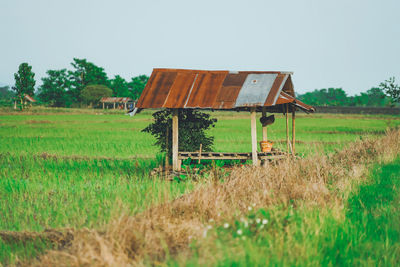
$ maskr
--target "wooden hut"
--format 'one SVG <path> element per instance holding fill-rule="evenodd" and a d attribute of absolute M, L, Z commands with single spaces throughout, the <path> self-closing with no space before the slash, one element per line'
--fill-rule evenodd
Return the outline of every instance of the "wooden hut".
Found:
<path fill-rule="evenodd" d="M 138 101 L 133 114 L 138 112 L 142 109 L 154 109 L 167 108 L 173 111 L 172 139 L 173 169 L 180 170 L 181 160 L 189 157 L 193 159 L 251 159 L 256 167 L 261 160 L 288 155 L 295 153 L 295 114 L 298 109 L 307 112 L 313 112 L 314 108 L 296 99 L 292 79 L 292 72 L 274 71 L 218 71 L 175 69 L 154 69 Z M 193 109 L 242 111 L 250 113 L 252 149 L 250 153 L 236 153 L 232 152 L 222 153 L 214 153 L 197 151 L 189 152 L 182 152 L 178 150 L 178 140 L 179 136 L 178 129 L 178 114 L 180 109 Z M 257 152 L 256 119 L 256 112 L 262 112 L 265 119 L 267 113 L 282 113 L 286 115 L 286 133 L 287 153 Z M 289 137 L 289 113 L 292 113 L 292 141 Z M 263 140 L 267 140 L 267 122 L 263 126 Z"/>
<path fill-rule="evenodd" d="M 24 104 L 22 105 L 27 105 L 29 102 L 29 106 L 32 106 L 32 102 L 33 103 L 37 102 L 33 97 L 27 94 L 24 94 L 23 100 L 22 98 L 21 101 L 21 105 Z M 14 109 L 17 109 L 17 96 L 14 100 Z"/>
<path fill-rule="evenodd" d="M 134 108 L 136 103 L 131 98 L 127 97 L 102 97 L 100 101 L 102 104 L 103 109 L 105 109 L 106 108 L 108 104 L 112 104 L 113 108 L 114 109 L 118 108 L 122 108 L 125 110 Z"/>

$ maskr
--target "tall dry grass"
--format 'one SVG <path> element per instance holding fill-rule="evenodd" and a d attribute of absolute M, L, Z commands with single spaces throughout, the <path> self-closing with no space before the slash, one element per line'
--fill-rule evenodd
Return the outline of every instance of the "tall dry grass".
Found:
<path fill-rule="evenodd" d="M 333 205 L 340 206 L 351 186 L 364 179 L 370 164 L 376 162 L 387 162 L 397 157 L 400 150 L 400 130 L 391 130 L 386 133 L 385 137 L 378 139 L 369 139 L 353 143 L 345 149 L 336 153 L 328 155 L 318 155 L 302 159 L 283 161 L 279 163 L 256 168 L 250 167 L 242 167 L 233 170 L 230 176 L 221 183 L 216 176 L 205 186 L 191 193 L 174 200 L 152 208 L 135 216 L 124 216 L 112 222 L 104 233 L 100 233 L 94 230 L 77 230 L 74 234 L 74 239 L 70 246 L 60 251 L 51 251 L 41 257 L 35 264 L 40 265 L 73 266 L 114 266 L 141 265 L 145 262 L 155 263 L 164 259 L 167 255 L 172 255 L 187 251 L 190 239 L 196 239 L 201 240 L 209 220 L 213 219 L 217 224 L 246 213 L 249 206 L 257 208 L 278 204 L 282 204 L 307 202 L 312 205 Z"/>

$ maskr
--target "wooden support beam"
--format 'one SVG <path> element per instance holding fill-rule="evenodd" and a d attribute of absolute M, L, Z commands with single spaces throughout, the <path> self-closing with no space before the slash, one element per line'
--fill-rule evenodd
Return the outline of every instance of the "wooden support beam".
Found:
<path fill-rule="evenodd" d="M 127 110 L 127 103 L 125 101 L 124 106 L 124 110 Z"/>
<path fill-rule="evenodd" d="M 180 171 L 180 163 L 178 157 L 178 118 L 179 110 L 177 109 L 173 109 L 172 118 L 172 152 L 173 166 L 173 170 L 176 171 Z"/>
<path fill-rule="evenodd" d="M 256 120 L 256 110 L 255 108 L 251 108 L 251 128 L 252 146 L 252 156 L 253 166 L 258 166 L 258 162 L 257 147 L 257 139 Z"/>
<path fill-rule="evenodd" d="M 286 104 L 286 113 L 285 111 L 286 115 L 286 138 L 287 152 L 289 155 L 289 141 L 290 143 L 289 138 L 289 119 L 288 115 L 289 109 L 289 104 Z"/>
<path fill-rule="evenodd" d="M 169 170 L 169 150 L 170 152 L 169 147 L 169 128 L 167 124 L 166 131 L 166 145 L 167 151 L 165 161 L 165 168 L 168 173 Z"/>
<path fill-rule="evenodd" d="M 102 106 L 104 110 L 105 107 L 105 103 L 103 101 Z"/>
<path fill-rule="evenodd" d="M 115 101 L 113 104 L 113 109 L 115 109 L 116 105 L 115 106 Z"/>
<path fill-rule="evenodd" d="M 292 154 L 294 157 L 295 153 L 295 109 L 293 106 L 292 115 Z"/>
<path fill-rule="evenodd" d="M 267 141 L 267 126 L 262 126 L 262 135 L 263 139 L 262 139 L 263 141 Z M 266 107 L 262 107 L 262 116 L 265 117 L 266 117 Z"/>
<path fill-rule="evenodd" d="M 201 160 L 202 146 L 202 144 L 200 144 L 199 153 L 198 160 L 198 164 L 200 164 Z"/>

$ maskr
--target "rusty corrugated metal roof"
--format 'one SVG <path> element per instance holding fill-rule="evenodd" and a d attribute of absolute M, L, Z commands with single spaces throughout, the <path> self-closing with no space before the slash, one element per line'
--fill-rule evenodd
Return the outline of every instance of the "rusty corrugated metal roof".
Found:
<path fill-rule="evenodd" d="M 132 101 L 132 99 L 128 97 L 102 97 L 100 101 L 100 102 L 109 103 L 125 103 L 131 101 Z"/>
<path fill-rule="evenodd" d="M 185 108 L 218 109 L 227 110 L 248 107 L 274 106 L 280 104 L 296 102 L 297 106 L 301 105 L 302 109 L 313 111 L 313 108 L 295 99 L 295 97 L 291 76 L 293 72 L 267 71 L 240 71 L 236 72 L 222 71 L 191 70 L 185 69 L 154 69 L 145 88 L 138 101 L 137 108 L 141 109 L 146 108 Z"/>

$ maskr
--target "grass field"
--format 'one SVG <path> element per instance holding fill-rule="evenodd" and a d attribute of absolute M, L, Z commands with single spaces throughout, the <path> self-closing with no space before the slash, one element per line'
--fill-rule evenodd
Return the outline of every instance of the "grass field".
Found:
<path fill-rule="evenodd" d="M 192 253 L 189 257 L 181 259 L 171 258 L 168 265 L 202 266 L 207 263 L 219 266 L 353 266 L 397 266 L 400 259 L 400 226 L 398 222 L 400 215 L 400 157 L 393 162 L 383 165 L 374 165 L 369 174 L 369 179 L 356 190 L 350 194 L 343 209 L 330 209 L 326 207 L 303 205 L 296 207 L 292 204 L 285 206 L 278 206 L 268 209 L 260 209 L 248 212 L 246 216 L 232 222 L 227 222 L 211 229 L 209 235 L 210 242 L 206 246 L 214 248 L 216 253 L 210 255 Z M 207 250 L 193 242 L 192 247 L 193 251 Z"/>
<path fill-rule="evenodd" d="M 0 111 L 0 231 L 42 231 L 49 228 L 66 228 L 81 229 L 85 227 L 102 231 L 106 230 L 110 221 L 124 214 L 134 215 L 207 185 L 207 180 L 178 182 L 169 182 L 158 179 L 150 179 L 148 171 L 162 163 L 163 155 L 158 153 L 152 136 L 141 132 L 151 121 L 151 113 L 143 112 L 132 118 L 120 112 L 92 110 L 44 109 L 39 108 L 26 113 Z M 297 152 L 308 157 L 316 153 L 325 154 L 340 150 L 352 141 L 383 137 L 387 128 L 400 126 L 400 116 L 378 116 L 314 114 L 310 115 L 297 115 L 296 126 Z M 294 221 L 312 223 L 306 228 L 291 223 L 297 246 L 312 239 L 310 247 L 320 247 L 326 240 L 326 254 L 311 255 L 303 260 L 303 264 L 323 263 L 323 259 L 337 257 L 330 264 L 355 263 L 361 252 L 356 255 L 344 250 L 345 259 L 328 254 L 349 241 L 345 238 L 356 238 L 354 242 L 362 244 L 360 240 L 364 235 L 354 222 L 360 220 L 368 224 L 371 219 L 362 212 L 348 214 L 348 220 L 336 221 L 337 215 L 306 206 L 291 210 L 276 206 L 271 212 L 275 209 L 278 215 L 289 211 Z M 268 263 L 293 265 L 295 259 L 284 254 L 284 247 L 290 243 L 267 243 L 270 231 L 241 241 L 228 239 L 230 246 L 222 246 L 223 255 L 219 255 L 217 265 L 239 265 Z M 229 152 L 249 152 L 251 147 L 249 113 L 215 112 L 211 114 L 218 119 L 217 125 L 210 132 L 215 138 L 215 150 Z M 18 259 L 31 258 L 50 244 L 37 242 L 11 244 L 0 240 L 0 262 L 11 263 Z M 371 175 L 373 189 L 362 189 L 353 197 L 349 197 L 349 205 L 358 205 L 351 199 L 364 197 L 362 190 L 377 190 L 375 184 L 383 183 L 381 177 L 392 176 L 383 174 L 388 167 L 395 174 L 399 161 L 382 169 L 377 165 Z M 277 147 L 284 148 L 285 130 L 283 117 L 278 116 L 275 123 L 268 130 L 269 139 L 276 142 Z M 392 210 L 397 200 L 398 191 L 386 193 L 391 196 L 386 206 L 379 208 L 379 212 L 388 216 L 388 227 L 392 227 L 394 218 L 386 210 Z M 167 258 L 166 264 L 203 264 L 202 259 L 192 253 L 190 257 Z M 396 233 L 397 229 L 386 228 L 377 234 L 366 233 L 367 237 L 377 235 L 383 238 Z M 276 259 L 265 259 L 266 252 L 277 247 L 281 248 L 281 254 L 275 255 Z M 214 245 L 225 242 L 226 233 L 221 230 L 220 236 L 212 241 Z M 390 252 L 383 249 L 387 241 L 379 239 L 376 246 L 382 247 L 379 256 Z M 284 234 L 288 228 L 269 229 L 275 235 Z M 319 239 L 312 238 L 316 228 L 325 234 Z M 390 243 L 386 249 L 397 251 L 397 247 Z M 335 240 L 339 232 L 344 234 L 343 240 Z M 369 244 L 358 247 L 359 251 L 366 250 Z M 245 247 L 243 253 L 235 254 L 237 249 Z M 270 244 L 267 248 L 256 244 Z M 297 233 L 298 228 L 308 232 Z M 261 126 L 257 133 L 261 137 Z M 387 264 L 395 258 L 388 258 Z M 349 236 L 346 231 L 354 231 Z M 320 217 L 327 221 L 320 222 Z M 281 261 L 284 256 L 288 261 Z M 254 261 L 248 261 L 249 256 Z"/>

